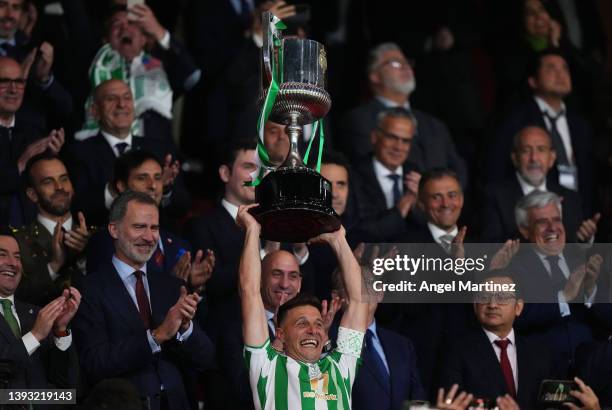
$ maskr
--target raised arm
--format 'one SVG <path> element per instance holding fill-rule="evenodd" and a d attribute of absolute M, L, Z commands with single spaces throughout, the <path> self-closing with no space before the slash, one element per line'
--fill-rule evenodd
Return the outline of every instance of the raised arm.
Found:
<path fill-rule="evenodd" d="M 261 265 L 259 241 L 259 237 L 261 228 L 255 218 L 247 211 L 256 205 L 249 205 L 247 206 L 240 206 L 236 221 L 246 232 L 244 245 L 240 260 L 239 269 L 239 293 L 241 302 L 243 338 L 245 345 L 255 347 L 262 346 L 269 337 L 265 312 L 260 290 L 261 282 Z"/>
<path fill-rule="evenodd" d="M 312 239 L 310 242 L 323 242 L 328 244 L 332 249 L 338 260 L 338 266 L 341 273 L 345 288 L 348 306 L 343 315 L 339 326 L 363 332 L 365 332 L 368 325 L 367 321 L 368 317 L 368 305 L 367 301 L 362 301 L 361 292 L 362 294 L 363 277 L 361 272 L 361 268 L 345 238 L 345 231 L 342 226 L 338 231 L 324 234 Z"/>

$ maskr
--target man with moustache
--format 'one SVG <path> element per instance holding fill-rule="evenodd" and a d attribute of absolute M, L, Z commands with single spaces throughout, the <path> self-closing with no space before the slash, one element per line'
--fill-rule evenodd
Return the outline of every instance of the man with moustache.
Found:
<path fill-rule="evenodd" d="M 74 193 L 72 184 L 64 163 L 55 154 L 43 153 L 31 158 L 26 167 L 26 194 L 31 202 L 35 204 L 37 209 L 36 220 L 16 233 L 21 249 L 21 260 L 27 274 L 23 279 L 17 293 L 20 299 L 36 305 L 42 306 L 61 294 L 65 286 L 72 284 L 78 287 L 84 274 L 85 252 L 91 234 L 83 214 L 78 212 L 78 223 L 72 218 L 71 207 Z"/>
<path fill-rule="evenodd" d="M 116 158 L 131 150 L 145 149 L 153 154 L 164 164 L 162 178 L 165 197 L 161 207 L 172 206 L 175 214 L 183 215 L 189 208 L 189 197 L 185 190 L 179 171 L 179 163 L 176 159 L 176 148 L 172 142 L 134 135 L 131 128 L 135 115 L 135 101 L 129 86 L 120 80 L 112 79 L 101 83 L 94 91 L 92 114 L 99 124 L 100 129 L 98 134 L 84 141 L 76 142 L 68 148 L 69 168 L 74 176 L 77 195 L 76 205 L 85 212 L 92 223 L 100 225 L 105 223 L 109 207 L 115 195 L 109 187 L 112 180 L 113 164 Z"/>
<path fill-rule="evenodd" d="M 368 80 L 374 96 L 370 101 L 349 111 L 341 120 L 339 148 L 345 151 L 354 164 L 373 150 L 373 143 L 370 136 L 377 126 L 377 115 L 381 110 L 397 107 L 410 111 L 416 119 L 413 149 L 409 161 L 419 172 L 438 167 L 450 168 L 458 174 L 462 185 L 466 186 L 468 178 L 467 169 L 463 160 L 458 154 L 453 141 L 446 127 L 441 121 L 426 113 L 415 109 L 410 105 L 409 98 L 415 88 L 415 80 L 412 67 L 399 47 L 393 43 L 382 43 L 370 51 L 368 66 Z"/>
<path fill-rule="evenodd" d="M 69 324 L 79 308 L 81 296 L 78 290 L 73 287 L 64 290 L 61 295 L 41 308 L 23 302 L 14 295 L 24 275 L 23 268 L 21 264 L 20 251 L 17 241 L 8 229 L 0 229 L 0 317 L 0 360 L 11 363 L 10 370 L 9 385 L 2 388 L 21 389 L 75 388 L 78 376 L 78 363 L 75 356 Z"/>
<path fill-rule="evenodd" d="M 64 144 L 64 129 L 54 130 L 44 137 L 47 132 L 46 126 L 32 119 L 26 110 L 22 109 L 26 83 L 24 71 L 16 61 L 7 57 L 0 57 L 0 178 L 3 182 L 0 189 L 0 224 L 21 227 L 27 220 L 25 200 L 21 195 L 21 177 L 27 162 L 33 156 L 41 153 L 48 149 L 57 154 Z"/>
<path fill-rule="evenodd" d="M 563 219 L 566 230 L 570 235 L 568 242 L 591 242 L 597 230 L 597 225 L 600 215 L 597 214 L 590 219 L 584 219 L 581 198 L 577 193 L 562 186 L 557 181 L 547 179 L 549 171 L 554 165 L 556 157 L 556 153 L 552 147 L 549 133 L 544 129 L 537 126 L 528 126 L 519 131 L 515 136 L 513 150 L 511 156 L 515 169 L 515 175 L 507 179 L 502 183 L 491 184 L 486 190 L 486 197 L 484 209 L 484 229 L 482 235 L 483 242 L 501 242 L 511 239 L 520 238 L 514 215 L 514 207 L 520 198 L 535 190 L 554 192 L 563 198 Z"/>
<path fill-rule="evenodd" d="M 146 194 L 138 192 L 126 192 L 118 197 L 111 208 L 108 229 L 115 242 L 115 255 L 95 273 L 87 276 L 83 289 L 83 305 L 74 322 L 74 331 L 83 371 L 88 380 L 94 383 L 110 377 L 120 377 L 128 379 L 137 389 L 145 404 L 152 409 L 186 409 L 189 405 L 184 378 L 185 370 L 204 370 L 213 360 L 213 345 L 200 327 L 192 322 L 200 300 L 197 293 L 188 294 L 185 288 L 178 279 L 166 274 L 148 270 L 146 263 L 152 255 L 159 240 L 159 213 L 156 202 Z"/>

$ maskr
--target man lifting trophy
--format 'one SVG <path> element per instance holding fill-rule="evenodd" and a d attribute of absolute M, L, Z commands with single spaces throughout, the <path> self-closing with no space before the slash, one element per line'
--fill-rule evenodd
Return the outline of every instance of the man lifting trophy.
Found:
<path fill-rule="evenodd" d="M 270 12 L 264 12 L 263 17 L 263 41 L 261 67 L 261 96 L 263 103 L 258 125 L 259 139 L 257 152 L 261 167 L 252 184 L 256 186 L 256 202 L 260 205 L 251 211 L 262 227 L 261 237 L 270 240 L 284 242 L 303 242 L 322 233 L 336 231 L 340 226 L 340 221 L 332 206 L 331 183 L 318 173 L 323 145 L 323 134 L 322 119 L 330 109 L 331 99 L 325 88 L 325 76 L 327 65 L 326 53 L 323 45 L 313 40 L 281 36 L 280 32 L 284 27 L 283 23 Z M 290 139 L 289 151 L 284 163 L 264 176 L 264 170 L 272 169 L 263 140 L 263 129 L 267 119 L 285 125 Z M 314 123 L 311 140 L 305 156 L 309 156 L 315 133 L 319 132 L 319 149 L 316 170 L 307 167 L 298 150 L 298 141 L 302 132 L 302 125 Z"/>

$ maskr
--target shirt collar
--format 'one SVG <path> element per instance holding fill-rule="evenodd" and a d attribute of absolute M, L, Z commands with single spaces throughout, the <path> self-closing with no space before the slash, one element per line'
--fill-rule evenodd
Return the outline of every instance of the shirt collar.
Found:
<path fill-rule="evenodd" d="M 547 255 L 538 250 L 537 246 L 534 246 L 534 251 L 541 261 L 545 261 L 548 262 L 548 260 L 546 258 L 551 255 Z M 563 255 L 563 252 L 562 252 L 557 255 L 556 255 L 559 259 L 560 261 L 564 261 L 565 259 Z"/>
<path fill-rule="evenodd" d="M 374 171 L 378 179 L 379 178 L 385 178 L 390 174 L 395 174 L 400 176 L 401 177 L 403 173 L 403 170 L 401 166 L 398 167 L 394 170 L 390 170 L 374 157 L 373 160 Z"/>
<path fill-rule="evenodd" d="M 557 112 L 547 103 L 541 98 L 537 96 L 534 96 L 535 101 L 539 108 L 541 112 L 545 112 L 549 114 L 550 116 L 555 117 L 560 113 L 558 112 Z M 565 106 L 564 102 L 562 102 L 561 105 L 561 112 L 565 112 L 566 107 Z"/>
<path fill-rule="evenodd" d="M 447 232 L 446 230 L 442 229 L 430 222 L 428 222 L 427 225 L 436 243 L 440 243 L 440 239 L 439 238 L 444 235 L 450 235 L 448 234 L 455 236 L 458 234 L 458 228 L 455 224 L 451 231 Z"/>
<path fill-rule="evenodd" d="M 1 125 L 0 126 L 1 126 L 8 129 L 16 127 L 15 126 L 15 121 L 16 117 L 17 116 L 13 115 L 8 125 L 7 126 Z"/>
<path fill-rule="evenodd" d="M 15 304 L 15 299 L 14 294 L 12 294 L 7 297 L 0 297 L 0 300 L 6 299 L 11 301 L 13 308 Z"/>
<path fill-rule="evenodd" d="M 222 205 L 230 215 L 233 219 L 235 221 L 237 217 L 238 210 L 238 206 L 235 205 L 231 203 L 224 198 L 223 198 L 221 202 Z"/>
<path fill-rule="evenodd" d="M 483 328 L 483 330 L 485 333 L 491 344 L 492 344 L 497 340 L 502 340 L 501 338 L 494 333 L 488 330 Z M 508 335 L 503 339 L 505 339 L 509 340 L 511 345 L 516 346 L 515 343 L 515 336 L 513 328 L 512 328 Z"/>
<path fill-rule="evenodd" d="M 14 47 L 16 46 L 16 42 L 15 37 L 13 37 L 9 39 L 4 38 L 0 38 L 0 45 L 5 44 L 9 44 L 9 45 Z"/>
<path fill-rule="evenodd" d="M 375 98 L 381 102 L 386 108 L 400 107 L 404 108 L 409 111 L 411 110 L 410 104 L 408 100 L 402 105 L 400 105 L 396 102 L 392 100 L 386 98 L 382 96 L 376 96 Z"/>
<path fill-rule="evenodd" d="M 137 270 L 115 256 L 117 255 L 113 255 L 112 262 L 113 265 L 117 271 L 122 281 L 124 281 Z M 145 263 L 139 270 L 143 272 L 146 276 L 147 270 L 147 264 Z"/>
<path fill-rule="evenodd" d="M 265 310 L 266 319 L 269 321 L 273 318 L 275 314 L 272 312 L 266 309 Z"/>
<path fill-rule="evenodd" d="M 52 235 L 53 235 L 57 223 L 54 221 L 44 216 L 39 213 L 37 216 L 37 221 Z M 67 220 L 63 222 L 62 227 L 67 231 L 72 230 L 73 220 L 71 215 Z"/>
<path fill-rule="evenodd" d="M 367 330 L 370 330 L 373 334 L 376 339 L 378 338 L 377 333 L 377 327 L 375 319 L 374 319 L 370 325 L 369 325 Z"/>
<path fill-rule="evenodd" d="M 519 172 L 516 172 L 517 179 L 523 193 L 523 195 L 527 195 L 533 191 L 535 190 L 539 190 L 543 192 L 547 192 L 546 182 L 546 178 L 544 178 L 543 183 L 538 186 L 534 186 L 532 185 L 526 180 L 522 177 Z"/>
<path fill-rule="evenodd" d="M 107 142 L 111 147 L 114 153 L 115 149 L 115 145 L 118 143 L 127 143 L 129 148 L 133 147 L 132 146 L 132 142 L 133 138 L 131 132 L 125 139 L 121 139 L 114 136 L 104 131 L 101 131 L 101 133 Z"/>

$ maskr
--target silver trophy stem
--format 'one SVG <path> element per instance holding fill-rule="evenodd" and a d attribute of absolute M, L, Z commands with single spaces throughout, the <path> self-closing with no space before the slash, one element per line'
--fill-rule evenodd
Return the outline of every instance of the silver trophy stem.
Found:
<path fill-rule="evenodd" d="M 298 124 L 298 119 L 300 115 L 298 112 L 293 111 L 289 113 L 290 117 L 290 122 L 287 126 L 287 132 L 289 136 L 290 141 L 290 145 L 289 152 L 285 160 L 281 166 L 283 168 L 299 168 L 305 166 L 299 154 L 298 147 L 298 142 L 300 137 L 302 133 L 302 127 Z"/>

